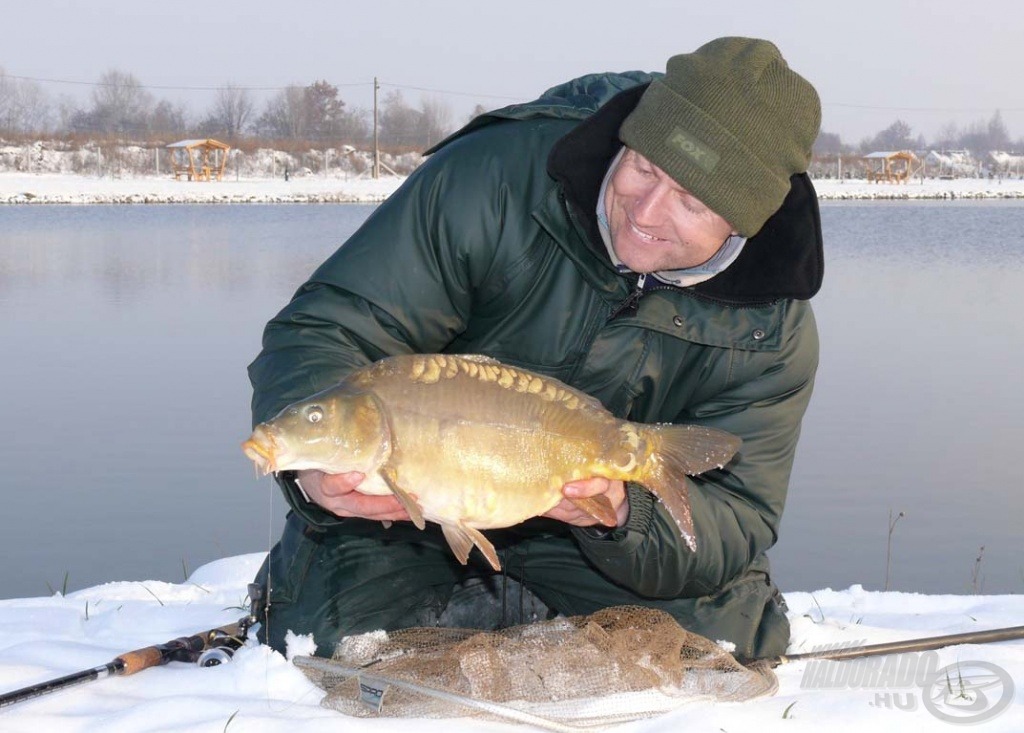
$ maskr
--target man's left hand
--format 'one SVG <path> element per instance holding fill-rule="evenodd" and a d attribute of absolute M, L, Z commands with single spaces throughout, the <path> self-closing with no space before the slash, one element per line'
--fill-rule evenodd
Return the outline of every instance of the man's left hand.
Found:
<path fill-rule="evenodd" d="M 629 507 L 624 481 L 597 477 L 568 483 L 562 487 L 563 498 L 559 504 L 541 516 L 552 518 L 579 527 L 599 525 L 598 520 L 577 507 L 570 499 L 577 498 L 604 496 L 610 503 L 616 514 L 618 527 L 624 526 L 629 515 Z"/>

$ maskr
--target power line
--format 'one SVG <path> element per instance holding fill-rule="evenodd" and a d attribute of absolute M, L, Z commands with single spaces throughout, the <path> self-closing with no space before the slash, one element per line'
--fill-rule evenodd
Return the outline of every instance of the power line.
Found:
<path fill-rule="evenodd" d="M 244 86 L 229 84 L 224 84 L 216 87 L 196 86 L 152 85 L 139 83 L 138 87 L 146 89 L 168 91 L 216 91 L 230 87 L 237 90 L 254 91 L 282 91 L 299 85 L 290 85 L 281 87 Z M 76 80 L 46 78 L 22 76 L 10 74 L 2 74 L 8 78 L 35 82 L 100 87 L 112 87 L 123 86 L 119 83 L 105 82 L 91 82 Z M 355 82 L 336 84 L 331 86 L 339 87 L 372 86 L 373 82 Z"/>
<path fill-rule="evenodd" d="M 381 86 L 388 86 L 396 88 L 413 90 L 417 91 L 479 98 L 486 98 L 517 101 L 522 101 L 524 97 L 517 97 L 501 95 L 487 94 L 481 94 L 429 88 L 380 81 Z"/>
<path fill-rule="evenodd" d="M 957 112 L 986 113 L 996 109 L 1002 112 L 1024 112 L 1024 106 L 973 107 L 965 106 L 881 106 L 870 104 L 848 104 L 844 102 L 834 101 L 832 102 L 824 102 L 825 106 L 845 106 L 852 110 L 875 110 L 881 112 L 934 112 L 953 113 Z"/>
<path fill-rule="evenodd" d="M 824 102 L 825 106 L 865 110 L 893 112 L 979 113 L 986 113 L 995 108 L 963 107 L 916 107 L 855 104 L 839 102 Z M 218 91 L 229 87 L 237 90 L 259 92 L 276 92 L 304 85 L 268 86 L 254 86 L 227 84 L 215 86 L 162 85 L 138 84 L 140 88 L 152 90 L 199 92 Z M 380 85 L 400 89 L 465 97 L 495 99 L 509 101 L 521 101 L 525 97 L 471 92 L 424 87 L 408 84 L 379 81 Z M 0 76 L 12 79 L 41 83 L 96 87 L 115 87 L 121 85 L 115 82 L 89 81 L 25 76 L 5 73 Z M 366 87 L 373 88 L 373 80 L 362 82 L 345 82 L 331 85 L 340 88 Z M 1002 111 L 1014 113 L 1024 111 L 1024 107 L 994 107 Z"/>
<path fill-rule="evenodd" d="M 303 85 L 273 86 L 250 86 L 227 84 L 214 87 L 205 86 L 157 85 L 139 83 L 138 87 L 143 89 L 165 91 L 218 91 L 229 87 L 238 90 L 260 92 L 270 92 L 281 91 Z M 522 97 L 478 93 L 421 87 L 412 85 L 388 82 L 380 82 L 381 86 L 425 92 L 479 98 L 486 98 L 519 101 Z M 117 82 L 94 82 L 78 80 L 36 77 L 8 74 L 2 74 L 7 78 L 30 82 L 95 87 L 115 87 L 122 85 Z M 346 82 L 331 85 L 339 88 L 372 87 L 373 81 L 365 82 Z"/>

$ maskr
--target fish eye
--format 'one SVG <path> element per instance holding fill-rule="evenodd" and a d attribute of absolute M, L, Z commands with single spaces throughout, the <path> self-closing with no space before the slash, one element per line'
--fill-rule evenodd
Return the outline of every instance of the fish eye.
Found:
<path fill-rule="evenodd" d="M 323 410 L 318 406 L 313 406 L 307 409 L 307 417 L 308 421 L 312 423 L 316 423 L 320 421 L 323 417 Z"/>

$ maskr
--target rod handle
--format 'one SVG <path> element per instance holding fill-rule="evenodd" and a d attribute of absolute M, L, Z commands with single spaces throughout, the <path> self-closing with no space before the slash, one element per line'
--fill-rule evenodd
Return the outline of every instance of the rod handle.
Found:
<path fill-rule="evenodd" d="M 165 660 L 164 654 L 157 646 L 152 646 L 125 653 L 116 658 L 115 662 L 120 662 L 121 675 L 131 675 L 143 670 L 163 664 Z"/>

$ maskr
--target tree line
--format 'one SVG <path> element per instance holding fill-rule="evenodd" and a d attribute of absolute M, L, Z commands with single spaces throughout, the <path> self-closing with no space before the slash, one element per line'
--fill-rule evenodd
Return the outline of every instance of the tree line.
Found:
<path fill-rule="evenodd" d="M 284 88 L 259 105 L 249 88 L 228 84 L 216 91 L 211 106 L 196 117 L 183 105 L 154 97 L 134 75 L 114 69 L 101 75 L 85 105 L 66 97 L 54 99 L 37 82 L 9 77 L 0 67 L 0 136 L 72 135 L 81 137 L 144 141 L 168 141 L 192 137 L 215 137 L 236 145 L 248 138 L 268 139 L 280 142 L 345 144 L 365 148 L 373 139 L 373 111 L 350 106 L 340 97 L 339 89 L 325 80 Z M 949 122 L 931 142 L 915 132 L 905 120 L 897 120 L 881 131 L 854 144 L 845 143 L 838 134 L 822 130 L 813 148 L 816 158 L 887 150 L 968 150 L 980 159 L 993 150 L 1024 153 L 1024 138 L 1012 140 L 998 110 L 991 118 L 961 127 Z M 445 102 L 425 97 L 417 107 L 407 103 L 399 89 L 386 92 L 378 106 L 378 137 L 381 147 L 393 150 L 421 150 L 433 145 L 461 124 Z M 474 114 L 485 110 L 479 104 Z"/>
<path fill-rule="evenodd" d="M 62 135 L 127 140 L 165 140 L 209 136 L 237 144 L 247 138 L 366 147 L 373 139 L 373 111 L 347 105 L 336 86 L 324 80 L 286 87 L 259 105 L 251 90 L 231 83 L 216 90 L 211 106 L 196 117 L 183 105 L 156 98 L 133 74 L 113 69 L 101 75 L 85 104 L 66 98 L 53 99 L 37 82 L 9 77 L 0 67 L 0 136 Z M 444 101 L 425 97 L 417 107 L 407 103 L 399 89 L 386 92 L 378 105 L 378 137 L 381 146 L 391 149 L 424 149 L 440 140 L 456 128 L 453 111 Z"/>
<path fill-rule="evenodd" d="M 928 142 L 922 134 L 915 135 L 910 124 L 899 119 L 873 136 L 866 137 L 854 145 L 845 144 L 838 134 L 822 131 L 814 146 L 815 157 L 869 153 L 879 151 L 965 150 L 980 160 L 993 151 L 1024 153 L 1024 137 L 1013 141 L 998 109 L 989 120 L 980 120 L 964 126 L 949 123 L 943 127 L 935 138 Z"/>

